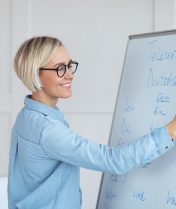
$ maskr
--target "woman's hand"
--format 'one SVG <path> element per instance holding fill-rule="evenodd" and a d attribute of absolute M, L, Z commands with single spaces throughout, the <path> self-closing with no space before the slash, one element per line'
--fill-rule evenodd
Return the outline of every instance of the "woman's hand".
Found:
<path fill-rule="evenodd" d="M 173 120 L 169 122 L 166 126 L 167 130 L 169 134 L 172 139 L 176 139 L 176 115 Z"/>

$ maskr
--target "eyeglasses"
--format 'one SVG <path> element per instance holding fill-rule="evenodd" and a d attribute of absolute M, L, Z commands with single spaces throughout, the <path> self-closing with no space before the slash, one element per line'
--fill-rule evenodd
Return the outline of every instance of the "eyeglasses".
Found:
<path fill-rule="evenodd" d="M 72 72 L 70 73 L 74 74 L 76 71 L 79 63 L 75 61 L 71 61 L 68 65 L 62 64 L 58 66 L 58 67 L 54 69 L 50 68 L 39 68 L 40 71 L 45 70 L 52 70 L 57 72 L 58 77 L 63 77 L 65 75 L 67 68 Z"/>

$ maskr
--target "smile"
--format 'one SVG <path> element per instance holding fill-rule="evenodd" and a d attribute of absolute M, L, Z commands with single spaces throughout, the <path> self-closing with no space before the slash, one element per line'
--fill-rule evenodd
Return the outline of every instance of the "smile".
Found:
<path fill-rule="evenodd" d="M 71 87 L 71 83 L 66 83 L 68 84 L 63 84 L 60 86 L 64 87 L 69 88 Z"/>

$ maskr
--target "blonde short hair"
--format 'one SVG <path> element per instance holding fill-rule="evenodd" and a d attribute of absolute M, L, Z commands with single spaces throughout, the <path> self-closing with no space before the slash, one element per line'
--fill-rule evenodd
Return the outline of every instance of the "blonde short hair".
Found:
<path fill-rule="evenodd" d="M 47 36 L 41 36 L 39 37 L 34 37 L 24 42 L 20 47 L 17 52 L 15 56 L 14 62 L 14 66 L 16 73 L 18 76 L 29 90 L 33 92 L 40 89 L 42 85 L 41 84 L 39 76 L 39 68 L 45 66 L 43 65 L 47 64 L 57 48 L 62 45 L 63 45 L 61 41 L 56 38 L 51 37 Z"/>

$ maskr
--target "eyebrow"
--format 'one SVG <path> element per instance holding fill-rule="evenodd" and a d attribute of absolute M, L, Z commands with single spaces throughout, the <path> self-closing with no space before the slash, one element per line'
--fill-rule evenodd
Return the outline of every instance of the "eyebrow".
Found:
<path fill-rule="evenodd" d="M 63 62 L 60 62 L 62 63 L 57 63 L 53 66 L 51 67 L 56 67 L 63 64 L 65 65 L 67 63 Z M 68 64 L 72 61 L 72 60 L 73 59 L 69 60 Z"/>

